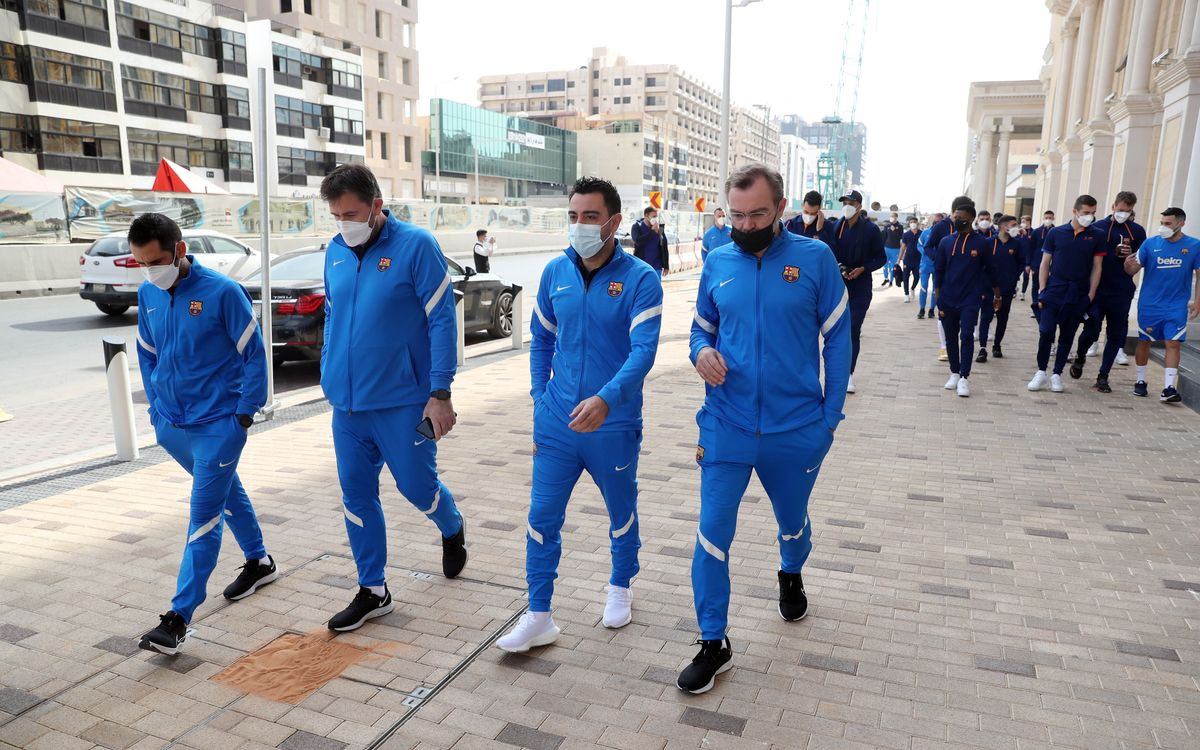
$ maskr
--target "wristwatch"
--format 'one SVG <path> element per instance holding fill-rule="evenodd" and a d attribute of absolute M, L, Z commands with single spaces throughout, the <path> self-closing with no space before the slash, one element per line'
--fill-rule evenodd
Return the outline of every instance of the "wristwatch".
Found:
<path fill-rule="evenodd" d="M 437 389 L 431 392 L 431 398 L 439 400 L 449 400 L 451 397 L 451 391 L 447 389 Z"/>
<path fill-rule="evenodd" d="M 249 429 L 253 424 L 253 417 L 249 415 L 244 414 L 240 414 L 236 416 L 236 417 L 240 425 L 245 429 Z"/>

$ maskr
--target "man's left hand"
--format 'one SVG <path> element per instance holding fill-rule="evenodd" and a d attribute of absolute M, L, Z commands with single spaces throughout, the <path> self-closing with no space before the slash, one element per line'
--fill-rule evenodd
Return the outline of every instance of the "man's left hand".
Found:
<path fill-rule="evenodd" d="M 451 431 L 456 423 L 456 416 L 450 399 L 443 400 L 434 398 L 430 398 L 424 410 L 423 417 L 428 417 L 431 421 L 434 432 L 435 440 L 439 440 Z"/>
<path fill-rule="evenodd" d="M 568 426 L 571 430 L 582 433 L 593 432 L 601 426 L 609 414 L 609 408 L 606 402 L 599 396 L 593 396 L 579 403 L 570 414 L 572 421 Z"/>
<path fill-rule="evenodd" d="M 1190 307 L 1189 314 L 1189 319 L 1196 319 L 1200 314 L 1200 300 L 1196 300 Z"/>

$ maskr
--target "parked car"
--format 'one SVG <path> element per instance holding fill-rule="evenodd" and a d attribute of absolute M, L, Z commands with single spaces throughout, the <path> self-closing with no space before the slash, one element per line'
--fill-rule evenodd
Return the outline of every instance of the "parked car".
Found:
<path fill-rule="evenodd" d="M 275 365 L 291 360 L 319 360 L 323 342 L 325 315 L 325 290 L 324 285 L 325 249 L 324 245 L 292 251 L 271 261 L 272 346 Z M 465 333 L 485 331 L 493 338 L 509 337 L 512 332 L 512 305 L 519 288 L 493 274 L 479 274 L 471 267 L 464 267 L 447 258 L 453 288 L 464 294 Z M 261 320 L 262 277 L 260 269 L 242 280 L 252 298 L 256 314 Z"/>
<path fill-rule="evenodd" d="M 99 310 L 108 315 L 121 315 L 137 304 L 137 289 L 145 278 L 129 248 L 125 233 L 114 233 L 94 241 L 80 258 L 80 297 L 95 303 Z M 188 253 L 195 255 L 202 265 L 232 278 L 240 278 L 259 269 L 261 262 L 258 252 L 229 236 L 211 230 L 183 230 L 182 235 L 188 247 Z"/>

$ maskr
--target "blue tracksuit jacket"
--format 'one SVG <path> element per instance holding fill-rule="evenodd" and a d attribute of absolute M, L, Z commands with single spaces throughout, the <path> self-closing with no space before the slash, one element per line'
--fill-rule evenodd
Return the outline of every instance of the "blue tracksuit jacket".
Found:
<path fill-rule="evenodd" d="M 876 225 L 860 216 L 853 225 L 845 218 L 837 220 L 832 230 L 833 243 L 831 247 L 837 261 L 848 269 L 863 267 L 865 272 L 855 280 L 845 282 L 850 298 L 870 297 L 872 293 L 872 283 L 871 274 L 883 266 L 888 261 L 884 250 L 882 233 Z"/>
<path fill-rule="evenodd" d="M 1025 243 L 1019 238 L 1011 236 L 1007 242 L 1002 242 L 998 235 L 991 237 L 991 258 L 995 272 L 995 278 L 1003 296 L 1010 297 L 1016 293 L 1017 283 L 1020 279 L 1025 267 L 1026 258 Z M 990 299 L 990 288 L 984 288 L 981 293 Z M 985 305 L 989 300 L 984 299 Z"/>
<path fill-rule="evenodd" d="M 174 426 L 186 426 L 207 423 L 240 414 L 253 415 L 265 404 L 267 396 L 266 359 L 263 342 L 247 291 L 236 282 L 203 266 L 189 254 L 190 273 L 169 293 L 145 281 L 138 289 L 138 343 L 139 365 L 152 418 L 161 417 Z"/>
<path fill-rule="evenodd" d="M 799 214 L 787 221 L 784 227 L 789 231 L 800 236 L 822 241 L 832 249 L 834 245 L 833 233 L 834 221 L 826 219 L 823 223 L 821 228 L 818 232 L 816 221 L 806 226 Z"/>
<path fill-rule="evenodd" d="M 560 419 L 570 422 L 569 414 L 583 400 L 598 394 L 609 406 L 609 415 L 599 430 L 641 430 L 642 384 L 654 362 L 660 333 L 663 293 L 657 272 L 647 264 L 616 247 L 613 258 L 595 274 L 586 286 L 577 261 L 578 256 L 571 247 L 547 265 L 541 277 L 531 329 L 531 395 Z"/>
<path fill-rule="evenodd" d="M 712 251 L 730 242 L 730 238 L 732 227 L 727 223 L 724 228 L 718 227 L 715 224 L 706 231 L 702 239 L 702 260 L 707 258 L 707 255 Z"/>
<path fill-rule="evenodd" d="M 934 281 L 939 307 L 960 309 L 980 306 L 983 290 L 998 286 L 995 268 L 992 262 L 992 239 L 976 231 L 965 233 L 956 233 L 942 239 L 935 255 Z"/>
<path fill-rule="evenodd" d="M 1106 251 L 1100 283 L 1097 292 L 1097 297 L 1114 300 L 1131 301 L 1136 291 L 1136 285 L 1132 278 L 1124 271 L 1124 259 L 1117 256 L 1117 248 L 1123 238 L 1128 238 L 1133 252 L 1135 255 L 1147 237 L 1145 228 L 1128 218 L 1124 223 L 1116 222 L 1111 215 L 1095 222 L 1091 227 L 1105 235 L 1105 245 Z"/>
<path fill-rule="evenodd" d="M 845 401 L 851 353 L 847 308 L 849 297 L 835 258 L 824 244 L 782 230 L 760 259 L 731 244 L 711 254 L 701 276 L 691 337 L 691 361 L 706 347 L 714 347 L 724 358 L 729 370 L 723 386 L 707 386 L 704 410 L 723 422 L 753 433 L 778 433 L 797 429 L 821 420 L 832 430 L 844 417 L 842 410 Z M 821 390 L 818 337 L 824 336 L 825 387 Z M 866 221 L 860 223 L 878 236 L 878 230 Z"/>
<path fill-rule="evenodd" d="M 337 234 L 329 244 L 325 264 L 326 312 L 324 344 L 321 360 L 321 386 L 334 409 L 351 412 L 425 404 L 433 390 L 450 388 L 457 366 L 456 322 L 453 291 L 447 263 L 431 232 L 398 220 L 385 211 L 388 219 L 377 240 L 367 247 L 361 260 Z"/>

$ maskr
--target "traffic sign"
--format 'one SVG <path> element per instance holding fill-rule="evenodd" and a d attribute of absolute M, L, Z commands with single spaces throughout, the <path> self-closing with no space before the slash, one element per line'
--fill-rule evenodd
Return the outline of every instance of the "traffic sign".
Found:
<path fill-rule="evenodd" d="M 657 210 L 662 210 L 662 195 L 660 191 L 650 191 L 649 198 L 650 206 Z"/>
<path fill-rule="evenodd" d="M 700 197 L 695 200 L 695 205 L 696 211 L 703 214 L 705 210 L 706 200 L 704 197 Z"/>

